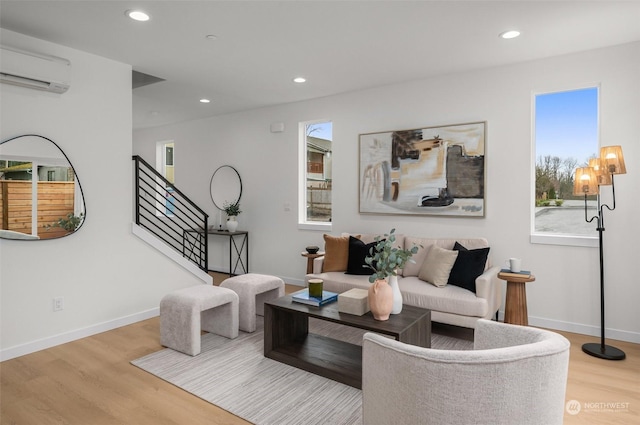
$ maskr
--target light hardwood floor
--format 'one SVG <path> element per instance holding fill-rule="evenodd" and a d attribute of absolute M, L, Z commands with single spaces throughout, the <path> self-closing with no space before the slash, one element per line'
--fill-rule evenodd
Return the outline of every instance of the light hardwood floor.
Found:
<path fill-rule="evenodd" d="M 0 363 L 0 425 L 43 425 L 54 424 L 87 425 L 117 424 L 150 425 L 249 424 L 243 420 L 145 372 L 130 364 L 131 360 L 162 349 L 159 340 L 159 319 L 155 318 Z M 628 358 L 623 361 L 606 361 L 594 358 L 582 353 L 581 346 L 584 342 L 593 342 L 595 338 L 562 332 L 571 342 L 571 357 L 566 399 L 579 401 L 582 409 L 577 415 L 565 414 L 565 424 L 607 425 L 640 423 L 640 345 L 615 341 L 608 341 L 626 352 Z M 605 403 L 616 403 L 621 412 L 606 411 L 612 406 Z M 296 287 L 288 287 L 288 293 Z"/>

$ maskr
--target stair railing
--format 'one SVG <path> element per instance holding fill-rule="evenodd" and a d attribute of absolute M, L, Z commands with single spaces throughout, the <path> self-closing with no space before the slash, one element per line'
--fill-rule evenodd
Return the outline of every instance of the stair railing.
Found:
<path fill-rule="evenodd" d="M 137 225 L 146 229 L 183 256 L 191 261 L 204 271 L 208 271 L 208 248 L 206 231 L 208 224 L 208 215 L 170 182 L 138 155 L 131 157 L 135 163 L 135 221 Z"/>

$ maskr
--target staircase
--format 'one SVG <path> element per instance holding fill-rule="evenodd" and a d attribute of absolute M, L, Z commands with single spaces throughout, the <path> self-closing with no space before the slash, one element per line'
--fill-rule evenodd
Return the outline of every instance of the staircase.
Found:
<path fill-rule="evenodd" d="M 151 234 L 177 255 L 187 260 L 205 273 L 208 271 L 208 254 L 206 230 L 208 226 L 208 215 L 185 195 L 139 156 L 135 154 L 132 158 L 134 162 L 135 182 L 135 224 Z"/>

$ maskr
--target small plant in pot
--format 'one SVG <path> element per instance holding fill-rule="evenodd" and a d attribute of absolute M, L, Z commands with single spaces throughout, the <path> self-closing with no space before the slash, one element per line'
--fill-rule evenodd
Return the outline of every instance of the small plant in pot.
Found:
<path fill-rule="evenodd" d="M 227 222 L 227 229 L 231 232 L 235 232 L 237 228 L 238 224 L 236 217 L 242 212 L 240 208 L 239 201 L 233 203 L 225 202 L 223 208 L 228 217 Z"/>
<path fill-rule="evenodd" d="M 242 212 L 239 205 L 239 202 L 232 203 L 228 202 L 224 202 L 223 208 L 228 217 L 235 216 L 237 216 Z"/>
<path fill-rule="evenodd" d="M 364 258 L 366 263 L 363 267 L 369 267 L 374 273 L 369 277 L 369 281 L 374 284 L 369 288 L 369 302 L 372 313 L 377 320 L 387 320 L 390 314 L 397 314 L 401 312 L 402 308 L 402 296 L 399 290 L 397 279 L 397 270 L 403 268 L 408 261 L 414 262 L 411 257 L 418 252 L 419 246 L 414 246 L 409 250 L 398 248 L 396 245 L 395 229 L 391 229 L 390 233 L 384 235 L 384 239 L 378 235 L 375 239 L 376 244 L 370 251 L 370 255 Z M 389 279 L 388 286 L 386 281 L 387 277 Z"/>
<path fill-rule="evenodd" d="M 371 269 L 375 272 L 369 277 L 369 281 L 372 283 L 379 279 L 384 279 L 390 276 L 397 276 L 397 269 L 402 269 L 408 261 L 414 262 L 410 258 L 419 251 L 417 245 L 408 250 L 398 248 L 395 244 L 396 238 L 394 234 L 395 228 L 385 235 L 383 240 L 381 236 L 377 236 L 374 240 L 377 244 L 370 251 L 370 255 L 365 258 L 366 267 Z"/>

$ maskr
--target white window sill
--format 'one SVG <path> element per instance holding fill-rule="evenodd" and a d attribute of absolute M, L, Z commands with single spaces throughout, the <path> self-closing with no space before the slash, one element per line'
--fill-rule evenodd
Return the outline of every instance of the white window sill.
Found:
<path fill-rule="evenodd" d="M 530 234 L 530 242 L 533 244 L 562 245 L 567 246 L 596 247 L 597 249 L 599 241 L 597 237 L 586 236 L 549 234 L 538 234 Z"/>
<path fill-rule="evenodd" d="M 332 229 L 332 223 L 323 223 L 325 222 L 319 223 L 312 223 L 309 222 L 305 223 L 298 223 L 298 229 L 301 230 L 308 230 L 330 232 Z"/>

